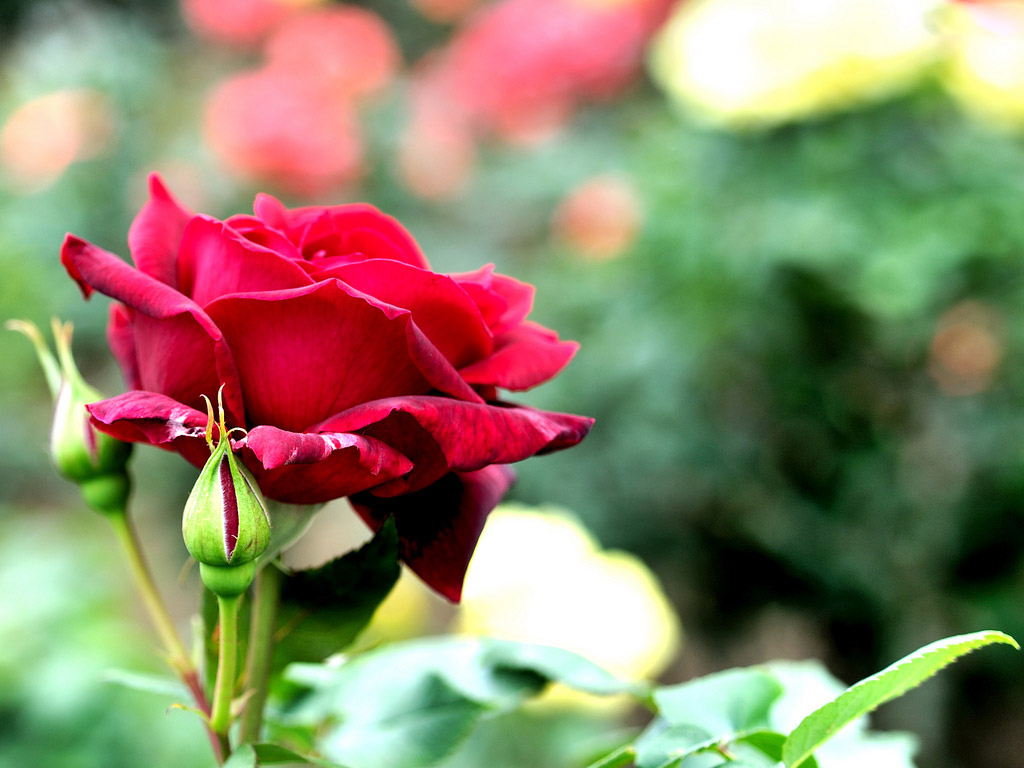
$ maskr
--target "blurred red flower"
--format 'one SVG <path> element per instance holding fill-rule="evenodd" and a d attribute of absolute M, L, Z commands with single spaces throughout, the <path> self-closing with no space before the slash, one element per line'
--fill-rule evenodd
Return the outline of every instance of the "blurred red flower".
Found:
<path fill-rule="evenodd" d="M 295 15 L 277 27 L 266 43 L 265 65 L 260 69 L 241 73 L 225 80 L 211 92 L 207 104 L 204 130 L 208 141 L 230 171 L 251 181 L 266 183 L 288 193 L 309 197 L 324 195 L 358 179 L 362 173 L 363 145 L 358 123 L 357 100 L 385 88 L 393 79 L 400 65 L 400 53 L 387 25 L 376 15 L 364 9 L 339 5 Z"/>

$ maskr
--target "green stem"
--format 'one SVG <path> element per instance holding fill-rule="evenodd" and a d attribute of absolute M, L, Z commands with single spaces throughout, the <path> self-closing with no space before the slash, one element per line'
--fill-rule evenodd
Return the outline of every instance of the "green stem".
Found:
<path fill-rule="evenodd" d="M 188 655 L 178 636 L 171 619 L 158 592 L 141 550 L 136 533 L 126 515 L 108 515 L 109 519 L 128 559 L 130 569 L 141 597 L 151 620 L 169 656 L 171 666 L 178 672 L 191 668 Z"/>
<path fill-rule="evenodd" d="M 141 548 L 136 532 L 125 511 L 120 514 L 109 514 L 104 516 L 109 520 L 126 556 L 136 587 L 154 627 L 163 645 L 170 666 L 190 690 L 197 706 L 208 715 L 210 707 L 198 674 L 178 635 L 173 622 L 157 589 Z M 222 745 L 211 729 L 206 728 L 218 763 L 226 757 Z"/>
<path fill-rule="evenodd" d="M 251 618 L 246 673 L 246 679 L 250 694 L 241 722 L 240 733 L 241 744 L 258 741 L 268 690 L 273 654 L 273 643 L 283 575 L 274 563 L 268 563 L 261 571 L 256 581 Z"/>
<path fill-rule="evenodd" d="M 218 664 L 210 722 L 210 727 L 225 747 L 225 757 L 231 754 L 228 733 L 231 723 L 231 708 L 237 676 L 238 639 L 237 634 L 238 605 L 240 599 L 238 595 L 229 597 L 218 596 L 220 638 Z"/>

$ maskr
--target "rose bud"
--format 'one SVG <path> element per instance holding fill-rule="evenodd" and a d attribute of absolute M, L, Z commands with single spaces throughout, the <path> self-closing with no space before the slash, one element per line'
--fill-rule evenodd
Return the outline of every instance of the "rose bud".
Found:
<path fill-rule="evenodd" d="M 51 459 L 59 472 L 80 487 L 84 500 L 90 508 L 103 514 L 124 514 L 131 481 L 125 471 L 132 447 L 92 427 L 86 405 L 103 399 L 103 395 L 84 381 L 74 361 L 71 350 L 72 325 L 53 319 L 52 327 L 57 349 L 57 359 L 49 350 L 38 328 L 28 321 L 8 321 L 6 328 L 25 334 L 34 345 L 55 402 L 50 442 Z"/>
<path fill-rule="evenodd" d="M 218 443 L 214 446 L 212 437 L 214 420 L 211 403 L 207 399 L 208 413 L 206 439 L 211 453 L 185 505 L 182 528 L 184 540 L 189 553 L 201 564 L 201 575 L 206 586 L 217 595 L 228 597 L 244 593 L 255 573 L 255 560 L 266 550 L 270 540 L 270 522 L 264 499 L 251 473 L 235 457 L 231 447 L 230 431 L 226 428 L 222 397 L 219 393 Z"/>

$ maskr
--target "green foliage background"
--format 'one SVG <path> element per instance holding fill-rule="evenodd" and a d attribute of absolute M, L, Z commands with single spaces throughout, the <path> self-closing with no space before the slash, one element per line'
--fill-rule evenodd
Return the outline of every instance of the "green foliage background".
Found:
<path fill-rule="evenodd" d="M 580 114 L 569 131 L 535 150 L 485 147 L 473 186 L 454 202 L 428 205 L 407 194 L 394 177 L 394 147 L 404 108 L 398 91 L 368 115 L 373 173 L 357 194 L 403 220 L 439 271 L 457 271 L 488 263 L 538 286 L 535 319 L 582 343 L 579 357 L 559 379 L 522 399 L 539 406 L 595 415 L 598 425 L 582 447 L 523 465 L 515 499 L 566 505 L 580 514 L 606 544 L 636 551 L 659 573 L 683 618 L 689 641 L 672 679 L 779 656 L 821 656 L 838 676 L 854 681 L 936 637 L 991 627 L 1024 637 L 1024 465 L 1024 140 L 972 123 L 930 86 L 882 106 L 747 136 L 696 127 L 643 83 L 622 101 Z M 109 94 L 119 119 L 114 150 L 73 167 L 52 188 L 26 196 L 0 181 L 0 315 L 44 322 L 53 313 L 76 322 L 76 350 L 87 376 L 111 393 L 121 386 L 103 342 L 103 299 L 85 304 L 56 261 L 60 240 L 68 229 L 120 254 L 150 166 L 174 161 L 198 167 L 215 216 L 247 209 L 253 194 L 222 175 L 201 145 L 197 116 L 205 88 L 247 61 L 199 44 L 182 29 L 174 6 L 166 3 L 17 3 L 1 3 L 0 123 L 24 100 L 60 87 L 91 86 Z M 202 764 L 199 728 L 95 681 L 105 666 L 154 667 L 144 633 L 134 631 L 119 565 L 98 521 L 58 508 L 76 505 L 74 493 L 51 473 L 44 455 L 50 404 L 27 343 L 13 334 L 0 334 L 1 584 L 0 605 L 0 764 L 70 766 L 135 765 L 139 738 L 168 751 L 148 765 Z M 1024 766 L 1024 658 L 981 654 L 882 712 L 880 723 L 921 733 L 925 768 Z M 552 210 L 575 184 L 608 170 L 630 175 L 641 194 L 646 223 L 632 250 L 612 262 L 587 262 L 548 235 Z M 929 348 L 943 313 L 964 300 L 982 303 L 999 321 L 1002 359 L 989 388 L 967 397 L 946 394 L 929 373 Z M 179 459 L 141 449 L 135 471 L 146 480 L 139 506 L 164 582 L 172 583 L 184 553 L 173 531 L 192 473 Z M 395 25 L 410 54 L 446 33 L 417 20 L 401 2 L 369 4 Z"/>

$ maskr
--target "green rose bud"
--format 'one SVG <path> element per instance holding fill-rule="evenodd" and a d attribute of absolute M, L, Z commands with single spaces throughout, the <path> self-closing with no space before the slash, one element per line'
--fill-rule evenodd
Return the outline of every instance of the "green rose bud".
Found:
<path fill-rule="evenodd" d="M 252 475 L 233 453 L 219 392 L 218 444 L 213 443 L 214 418 L 211 403 L 207 400 L 209 414 L 206 435 L 211 454 L 190 494 L 185 506 L 182 528 L 184 540 L 189 553 L 201 564 L 201 574 L 207 587 L 220 596 L 238 595 L 247 588 L 255 573 L 255 560 L 267 549 L 270 539 L 270 522 L 265 502 Z"/>
<path fill-rule="evenodd" d="M 62 475 L 79 485 L 85 501 L 92 509 L 105 514 L 120 514 L 124 512 L 130 490 L 130 483 L 126 469 L 132 446 L 98 431 L 92 425 L 85 405 L 103 399 L 103 395 L 84 381 L 74 361 L 71 350 L 72 325 L 53 319 L 52 328 L 58 355 L 55 359 L 37 327 L 28 321 L 7 321 L 6 327 L 24 334 L 33 342 L 55 402 L 55 409 L 50 438 L 50 452 L 53 463 Z"/>

